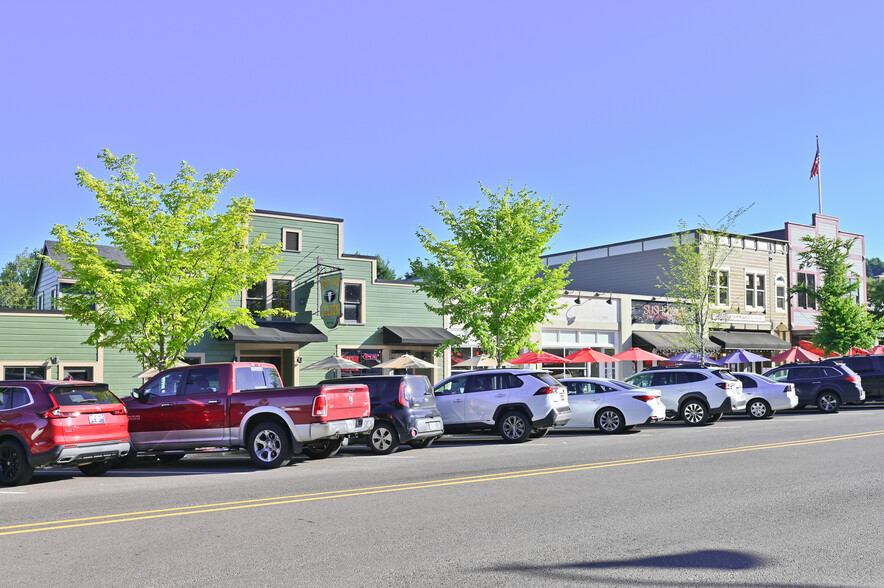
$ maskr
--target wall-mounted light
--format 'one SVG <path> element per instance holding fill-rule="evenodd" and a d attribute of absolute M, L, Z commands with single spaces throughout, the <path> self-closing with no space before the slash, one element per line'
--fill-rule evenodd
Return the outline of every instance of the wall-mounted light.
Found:
<path fill-rule="evenodd" d="M 612 299 L 612 293 L 609 293 L 609 296 L 606 302 L 608 305 L 612 305 L 613 304 Z"/>
<path fill-rule="evenodd" d="M 581 305 L 583 303 L 581 299 L 579 293 L 578 295 L 574 302 L 576 306 L 577 305 Z"/>
<path fill-rule="evenodd" d="M 52 365 L 57 365 L 58 363 L 58 357 L 56 356 L 52 357 L 49 360 Z"/>

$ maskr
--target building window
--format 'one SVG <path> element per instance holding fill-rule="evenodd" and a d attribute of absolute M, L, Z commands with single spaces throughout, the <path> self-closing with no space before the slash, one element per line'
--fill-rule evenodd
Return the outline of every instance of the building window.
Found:
<path fill-rule="evenodd" d="M 266 309 L 266 281 L 257 283 L 247 290 L 246 297 L 246 308 L 253 314 Z"/>
<path fill-rule="evenodd" d="M 292 285 L 292 280 L 280 280 L 274 279 L 272 282 L 272 291 L 271 308 L 276 309 L 291 310 Z"/>
<path fill-rule="evenodd" d="M 302 231 L 295 229 L 290 229 L 284 228 L 282 231 L 282 242 L 284 251 L 297 252 L 301 252 L 301 239 Z"/>
<path fill-rule="evenodd" d="M 729 306 L 729 272 L 726 270 L 713 270 L 710 274 L 710 287 L 711 285 L 710 299 L 713 304 L 725 306 Z"/>
<path fill-rule="evenodd" d="M 798 295 L 797 304 L 798 308 L 812 310 L 816 310 L 817 308 L 816 298 L 814 294 L 809 292 L 799 292 Z M 797 275 L 797 283 L 806 285 L 811 290 L 815 291 L 816 287 L 816 277 L 814 274 L 798 272 Z"/>
<path fill-rule="evenodd" d="M 56 287 L 52 287 L 50 290 L 50 309 L 55 310 L 57 309 L 57 300 L 58 296 Z"/>
<path fill-rule="evenodd" d="M 272 279 L 269 281 L 270 289 L 268 293 L 268 282 L 264 281 L 257 283 L 247 290 L 246 295 L 246 308 L 254 315 L 262 311 L 270 309 L 276 309 L 291 310 L 292 286 L 292 280 Z"/>
<path fill-rule="evenodd" d="M 361 283 L 350 283 L 344 282 L 344 308 L 343 323 L 360 323 L 364 322 L 362 311 L 363 309 L 363 288 Z"/>
<path fill-rule="evenodd" d="M 786 282 L 784 276 L 777 276 L 775 281 L 776 301 L 776 310 L 781 311 L 786 311 Z"/>
<path fill-rule="evenodd" d="M 46 376 L 46 369 L 42 366 L 9 366 L 4 368 L 4 380 L 44 380 Z"/>
<path fill-rule="evenodd" d="M 765 306 L 765 274 L 746 273 L 746 304 L 747 308 L 754 308 L 763 309 Z"/>
<path fill-rule="evenodd" d="M 43 310 L 44 308 L 44 297 L 43 293 L 39 293 L 37 296 L 36 308 L 39 310 Z"/>
<path fill-rule="evenodd" d="M 63 369 L 62 379 L 67 380 L 94 381 L 94 368 L 90 366 L 70 366 Z"/>

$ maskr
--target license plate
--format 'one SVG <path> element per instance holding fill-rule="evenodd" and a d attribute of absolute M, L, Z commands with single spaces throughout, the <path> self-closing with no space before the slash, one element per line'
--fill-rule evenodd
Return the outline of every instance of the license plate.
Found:
<path fill-rule="evenodd" d="M 428 423 L 428 429 L 432 431 L 441 430 L 441 423 L 433 421 Z"/>
<path fill-rule="evenodd" d="M 89 414 L 89 424 L 105 424 L 105 414 Z"/>

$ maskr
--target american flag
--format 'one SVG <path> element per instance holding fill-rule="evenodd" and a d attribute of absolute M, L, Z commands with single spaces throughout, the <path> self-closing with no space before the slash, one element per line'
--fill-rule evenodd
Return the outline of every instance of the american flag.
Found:
<path fill-rule="evenodd" d="M 819 147 L 818 145 L 815 157 L 812 167 L 809 180 L 819 175 L 820 157 Z"/>

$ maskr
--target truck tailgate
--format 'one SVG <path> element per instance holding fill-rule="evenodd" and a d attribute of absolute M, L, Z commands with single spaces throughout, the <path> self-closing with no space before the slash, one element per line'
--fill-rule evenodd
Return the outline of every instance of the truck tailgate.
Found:
<path fill-rule="evenodd" d="M 329 421 L 366 417 L 370 416 L 370 400 L 368 388 L 364 384 L 354 385 L 327 384 L 322 386 L 322 392 L 327 398 L 328 413 L 322 420 Z"/>

